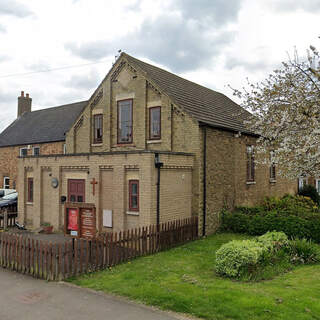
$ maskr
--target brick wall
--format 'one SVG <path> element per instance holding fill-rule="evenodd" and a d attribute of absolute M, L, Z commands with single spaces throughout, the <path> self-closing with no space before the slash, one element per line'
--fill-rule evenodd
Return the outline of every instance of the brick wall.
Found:
<path fill-rule="evenodd" d="M 20 148 L 27 148 L 27 145 L 23 145 L 19 146 L 7 147 L 0 148 L 0 188 L 3 188 L 3 183 L 4 177 L 10 177 L 10 188 L 14 188 L 14 186 L 18 186 L 17 178 L 18 174 L 17 170 L 18 162 L 18 157 L 20 154 Z M 32 155 L 32 147 L 40 147 L 40 154 L 63 154 L 63 148 L 64 142 L 54 142 L 52 143 L 34 144 L 28 150 L 28 155 Z"/>
<path fill-rule="evenodd" d="M 252 183 L 247 183 L 247 159 L 246 146 L 255 144 L 255 138 L 246 136 L 236 137 L 234 133 L 210 128 L 207 128 L 207 227 L 207 233 L 215 231 L 219 224 L 219 213 L 222 208 L 232 209 L 236 206 L 252 206 L 262 201 L 265 196 L 280 196 L 286 193 L 295 193 L 297 190 L 297 184 L 296 179 L 292 181 L 282 178 L 278 174 L 275 182 L 270 182 L 270 170 L 268 165 L 257 164 L 255 170 L 255 181 Z"/>

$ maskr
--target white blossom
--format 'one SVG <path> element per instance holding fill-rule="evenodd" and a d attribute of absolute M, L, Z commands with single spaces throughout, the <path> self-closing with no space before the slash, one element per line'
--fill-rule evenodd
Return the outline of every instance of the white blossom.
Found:
<path fill-rule="evenodd" d="M 248 86 L 242 90 L 233 90 L 235 95 L 241 99 L 241 106 L 252 114 L 246 122 L 249 130 L 259 135 L 257 142 L 256 152 L 260 153 L 261 163 L 267 163 L 270 159 L 270 151 L 273 151 L 272 161 L 278 164 L 278 173 L 286 177 L 295 178 L 301 176 L 320 176 L 320 63 L 319 54 L 316 48 L 311 45 L 307 60 L 301 62 L 296 58 L 282 63 L 282 67 L 276 70 L 260 83 L 252 83 L 248 82 Z"/>

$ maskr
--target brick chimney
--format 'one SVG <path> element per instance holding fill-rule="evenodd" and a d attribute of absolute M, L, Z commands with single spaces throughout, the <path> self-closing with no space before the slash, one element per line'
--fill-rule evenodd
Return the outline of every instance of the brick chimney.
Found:
<path fill-rule="evenodd" d="M 30 98 L 28 92 L 25 97 L 24 95 L 24 91 L 21 91 L 21 95 L 22 96 L 18 97 L 18 106 L 17 117 L 20 117 L 23 113 L 27 112 L 31 112 L 32 99 Z"/>

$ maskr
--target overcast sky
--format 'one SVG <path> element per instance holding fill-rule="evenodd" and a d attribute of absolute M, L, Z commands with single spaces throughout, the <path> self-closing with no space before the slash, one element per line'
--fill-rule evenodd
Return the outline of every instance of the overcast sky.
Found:
<path fill-rule="evenodd" d="M 302 57 L 311 43 L 320 48 L 319 28 L 320 0 L 141 0 L 45 0 L 0 0 L 0 132 L 16 118 L 17 98 L 21 90 L 28 92 L 33 99 L 33 110 L 55 106 L 88 99 L 111 66 L 119 49 L 143 60 L 150 62 L 205 86 L 224 93 L 232 98 L 232 93 L 228 85 L 240 89 L 246 82 L 246 77 L 253 81 L 261 81 L 292 53 L 295 46 Z M 37 73 L 32 73 L 56 68 L 64 68 L 57 71 Z"/>

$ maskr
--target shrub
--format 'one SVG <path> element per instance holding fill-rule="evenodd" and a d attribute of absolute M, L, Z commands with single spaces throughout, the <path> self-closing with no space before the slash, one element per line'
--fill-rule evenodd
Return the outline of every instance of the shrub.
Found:
<path fill-rule="evenodd" d="M 276 250 L 282 247 L 284 247 L 288 245 L 288 238 L 285 233 L 281 232 L 271 231 L 273 232 L 268 232 L 265 234 L 257 238 L 257 241 L 262 244 L 263 244 L 263 246 L 269 249 L 272 251 Z"/>
<path fill-rule="evenodd" d="M 280 215 L 276 212 L 272 211 L 262 215 L 262 214 L 249 215 L 239 212 L 232 212 L 224 211 L 222 215 L 222 224 L 221 226 L 222 230 L 238 233 L 245 233 L 250 235 L 259 236 L 269 231 L 274 231 L 283 232 L 290 238 L 306 238 L 318 243 L 320 243 L 320 217 L 315 216 L 307 218 L 304 218 L 292 215 Z"/>
<path fill-rule="evenodd" d="M 315 203 L 318 205 L 320 204 L 320 197 L 315 187 L 311 185 L 306 185 L 301 189 L 299 190 L 298 194 L 301 196 L 307 197 L 311 198 L 314 202 Z"/>
<path fill-rule="evenodd" d="M 295 264 L 308 264 L 320 262 L 320 246 L 306 239 L 296 239 L 291 241 L 290 240 L 288 247 L 287 246 L 287 251 L 290 256 L 291 262 Z"/>
<path fill-rule="evenodd" d="M 262 245 L 255 241 L 248 240 L 238 241 L 240 240 L 235 240 L 223 245 L 216 253 L 216 271 L 218 274 L 230 277 L 238 277 L 246 269 L 254 268 L 257 264 L 262 255 L 262 254 L 265 249 Z"/>

